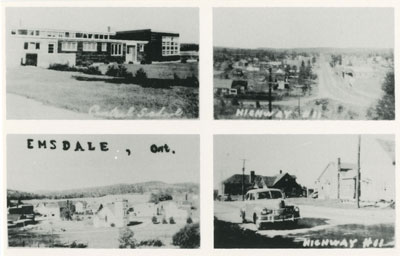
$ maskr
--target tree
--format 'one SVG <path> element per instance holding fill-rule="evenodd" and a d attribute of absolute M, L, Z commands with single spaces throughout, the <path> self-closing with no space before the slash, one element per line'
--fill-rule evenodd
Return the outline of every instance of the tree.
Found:
<path fill-rule="evenodd" d="M 64 208 L 62 208 L 61 214 L 61 218 L 65 220 L 72 220 L 72 217 L 75 211 L 75 208 L 73 204 L 68 199 Z"/>
<path fill-rule="evenodd" d="M 136 248 L 136 239 L 134 239 L 134 232 L 129 228 L 127 227 L 121 230 L 120 229 L 119 240 L 119 248 Z"/>
<path fill-rule="evenodd" d="M 392 71 L 388 72 L 382 85 L 382 89 L 384 93 L 384 94 L 375 107 L 371 108 L 368 112 L 368 117 L 372 119 L 379 120 L 377 119 L 384 120 L 394 120 L 395 118 L 395 87 L 394 89 L 395 83 L 394 73 L 395 72 Z"/>
<path fill-rule="evenodd" d="M 199 248 L 200 244 L 200 232 L 199 223 L 196 223 L 192 224 L 186 224 L 185 227 L 178 231 L 173 237 L 173 245 L 179 246 L 181 248 Z"/>

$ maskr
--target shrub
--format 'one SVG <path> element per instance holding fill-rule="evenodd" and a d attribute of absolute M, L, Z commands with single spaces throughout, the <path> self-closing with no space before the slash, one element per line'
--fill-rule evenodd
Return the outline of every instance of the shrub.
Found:
<path fill-rule="evenodd" d="M 162 222 L 162 224 L 168 224 L 168 223 L 165 217 L 163 217 Z"/>
<path fill-rule="evenodd" d="M 152 218 L 152 223 L 154 224 L 158 224 L 159 223 L 157 218 L 158 217 L 154 216 Z"/>
<path fill-rule="evenodd" d="M 119 238 L 119 248 L 136 248 L 136 241 L 134 238 L 134 232 L 130 229 L 126 227 L 120 231 Z"/>
<path fill-rule="evenodd" d="M 200 232 L 199 223 L 194 223 L 196 224 L 188 224 L 176 233 L 173 237 L 173 245 L 179 246 L 181 248 L 199 248 L 200 244 Z"/>
<path fill-rule="evenodd" d="M 144 83 L 147 79 L 147 75 L 145 71 L 144 72 L 143 68 L 141 68 L 137 70 L 135 74 L 135 76 L 136 80 L 140 83 Z"/>
<path fill-rule="evenodd" d="M 48 69 L 60 71 L 77 71 L 79 70 L 75 67 L 71 67 L 67 64 L 60 64 L 54 63 L 49 65 Z"/>
<path fill-rule="evenodd" d="M 87 68 L 82 70 L 83 73 L 88 74 L 98 75 L 102 75 L 102 74 L 98 67 L 91 66 Z"/>
<path fill-rule="evenodd" d="M 118 77 L 128 77 L 130 73 L 129 73 L 124 65 L 110 65 L 107 70 L 105 74 L 109 76 Z"/>
<path fill-rule="evenodd" d="M 193 222 L 192 218 L 190 217 L 188 217 L 186 221 L 187 224 L 192 224 Z"/>
<path fill-rule="evenodd" d="M 160 247 L 164 246 L 163 242 L 161 240 L 157 239 L 153 239 L 149 240 L 146 240 L 142 241 L 137 245 L 138 247 L 143 246 L 147 246 Z"/>
<path fill-rule="evenodd" d="M 169 223 L 172 224 L 176 224 L 176 223 L 173 217 L 170 217 L 169 219 Z"/>

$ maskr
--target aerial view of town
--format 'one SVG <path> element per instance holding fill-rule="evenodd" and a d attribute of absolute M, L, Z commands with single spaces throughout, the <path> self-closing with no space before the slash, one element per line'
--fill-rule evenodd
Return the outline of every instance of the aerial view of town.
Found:
<path fill-rule="evenodd" d="M 130 135 L 96 136 L 88 135 L 76 136 L 50 135 L 36 136 L 13 135 L 8 137 L 7 222 L 8 223 L 8 247 L 84 248 L 196 248 L 200 247 L 199 172 L 199 144 L 197 136 L 160 136 Z M 16 159 L 16 155 L 23 156 L 23 161 Z"/>
<path fill-rule="evenodd" d="M 199 62 L 198 25 L 198 10 L 192 8 L 80 8 L 78 13 L 75 8 L 47 8 L 7 8 L 6 43 L 7 119 L 55 119 L 59 120 L 98 119 L 198 119 Z"/>
<path fill-rule="evenodd" d="M 394 40 L 393 9 L 339 8 L 332 9 L 316 8 L 281 8 L 253 9 L 217 8 L 214 12 L 214 115 L 215 119 L 241 119 L 348 120 L 393 120 L 395 116 L 394 83 L 394 61 L 393 48 Z M 248 29 L 249 24 L 261 24 Z M 241 19 L 232 19 L 228 17 L 241 17 Z M 352 21 L 357 18 L 357 23 Z"/>

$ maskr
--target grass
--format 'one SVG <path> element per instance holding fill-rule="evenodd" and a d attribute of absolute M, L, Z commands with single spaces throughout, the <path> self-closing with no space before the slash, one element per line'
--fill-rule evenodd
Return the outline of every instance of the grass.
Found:
<path fill-rule="evenodd" d="M 122 84 L 108 83 L 104 81 L 79 81 L 73 78 L 74 72 L 63 72 L 32 67 L 18 67 L 17 69 L 7 70 L 7 93 L 11 93 L 26 97 L 43 103 L 49 105 L 81 113 L 89 113 L 90 108 L 96 105 L 100 107 L 100 111 L 108 113 L 117 108 L 119 112 L 126 114 L 133 106 L 137 112 L 146 108 L 150 111 L 158 112 L 165 106 L 164 112 L 170 113 L 174 113 L 179 109 L 183 109 L 183 115 L 179 117 L 171 117 L 175 119 L 182 118 L 198 118 L 198 88 L 190 88 L 178 86 L 171 87 L 170 89 L 160 88 L 145 88 L 141 86 L 132 84 Z M 120 116 L 112 115 L 101 115 L 100 118 L 119 119 L 144 119 L 153 117 L 139 117 L 136 115 L 124 115 Z M 156 119 L 164 119 L 168 118 L 161 117 Z"/>

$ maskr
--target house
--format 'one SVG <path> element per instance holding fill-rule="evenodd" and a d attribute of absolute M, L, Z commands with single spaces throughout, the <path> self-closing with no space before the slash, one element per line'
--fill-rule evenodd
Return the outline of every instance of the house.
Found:
<path fill-rule="evenodd" d="M 360 157 L 360 200 L 367 202 L 377 202 L 381 200 L 390 201 L 395 199 L 395 165 L 394 142 L 390 140 L 384 140 L 368 137 L 363 137 L 361 144 Z M 315 189 L 318 193 L 318 199 L 336 199 L 350 201 L 354 201 L 356 197 L 357 178 L 358 164 L 351 162 L 342 162 L 341 157 L 335 162 L 331 162 L 327 164 L 315 182 Z"/>
<path fill-rule="evenodd" d="M 29 204 L 21 204 L 16 206 L 10 207 L 8 208 L 7 217 L 8 228 L 18 227 L 22 227 L 30 224 L 34 224 L 35 222 L 35 218 L 34 209 L 33 205 Z"/>
<path fill-rule="evenodd" d="M 105 204 L 101 204 L 99 208 L 95 214 L 93 218 L 93 223 L 95 227 L 123 227 L 127 225 L 128 219 L 128 200 L 121 200 L 114 202 Z"/>
<path fill-rule="evenodd" d="M 150 63 L 153 61 L 168 61 L 180 59 L 180 51 L 179 34 L 173 33 L 154 32 L 150 30 L 138 30 L 115 32 L 111 32 L 109 28 L 107 32 L 94 32 L 65 30 L 20 28 L 10 30 L 7 45 L 8 53 L 7 66 L 30 65 L 47 68 L 52 64 L 65 64 L 70 66 L 89 65 L 93 63 L 107 63 L 111 62 L 124 63 Z"/>
<path fill-rule="evenodd" d="M 232 87 L 232 82 L 234 82 L 230 79 L 224 79 L 214 78 L 213 82 L 214 88 L 214 93 L 223 95 L 228 94 L 229 94 Z"/>
<path fill-rule="evenodd" d="M 60 207 L 59 206 L 57 202 L 40 202 L 42 203 L 38 203 L 35 208 L 35 212 L 41 215 L 41 218 L 44 219 L 53 220 L 60 219 L 61 215 Z"/>
<path fill-rule="evenodd" d="M 296 182 L 297 177 L 281 170 L 277 175 L 272 176 L 268 176 L 256 175 L 254 171 L 250 171 L 250 175 L 235 174 L 230 177 L 222 182 L 222 190 L 224 194 L 229 195 L 242 195 L 242 183 L 244 186 L 244 193 L 251 189 L 256 188 L 274 188 L 282 190 L 286 196 L 291 197 L 297 197 L 303 194 L 303 187 Z"/>
<path fill-rule="evenodd" d="M 85 201 L 78 201 L 74 203 L 75 209 L 75 213 L 80 214 L 84 214 L 86 212 L 86 208 L 87 204 Z"/>

